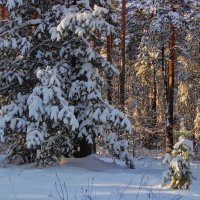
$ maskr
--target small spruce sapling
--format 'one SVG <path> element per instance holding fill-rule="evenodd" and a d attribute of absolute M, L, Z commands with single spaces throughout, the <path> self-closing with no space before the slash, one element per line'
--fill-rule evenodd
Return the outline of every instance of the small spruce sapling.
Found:
<path fill-rule="evenodd" d="M 178 141 L 174 146 L 173 150 L 167 152 L 164 159 L 162 163 L 163 165 L 168 166 L 168 169 L 163 172 L 162 183 L 162 185 L 165 185 L 167 181 L 170 181 L 169 187 L 172 189 L 188 189 L 191 184 L 191 179 L 190 162 L 190 158 L 193 154 L 193 142 L 183 136 L 180 136 Z M 180 131 L 184 129 L 183 128 L 182 125 Z"/>

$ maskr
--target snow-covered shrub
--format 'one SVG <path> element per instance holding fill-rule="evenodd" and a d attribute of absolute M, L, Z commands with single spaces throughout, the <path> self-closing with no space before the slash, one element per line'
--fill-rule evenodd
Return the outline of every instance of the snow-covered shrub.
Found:
<path fill-rule="evenodd" d="M 190 156 L 193 155 L 193 142 L 183 137 L 180 137 L 178 142 L 174 145 L 174 149 L 169 153 L 167 153 L 162 163 L 164 165 L 168 167 L 168 169 L 163 172 L 162 183 L 162 185 L 165 185 L 167 181 L 170 181 L 170 188 L 175 189 L 188 189 L 191 183 L 191 179 L 190 162 Z"/>

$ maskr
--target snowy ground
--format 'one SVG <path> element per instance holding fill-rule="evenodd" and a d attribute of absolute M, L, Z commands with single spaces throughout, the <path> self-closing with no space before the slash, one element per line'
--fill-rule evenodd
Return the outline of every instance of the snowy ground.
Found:
<path fill-rule="evenodd" d="M 188 200 L 200 200 L 200 165 L 196 164 L 192 165 L 193 174 L 198 180 L 194 180 L 190 190 L 170 190 L 161 187 L 161 181 L 163 169 L 161 165 L 161 160 L 143 159 L 136 161 L 136 169 L 127 169 L 125 166 L 113 163 L 111 159 L 100 158 L 94 155 L 88 157 L 79 159 L 74 159 L 69 160 L 64 164 L 58 167 L 50 167 L 41 169 L 32 167 L 31 165 L 19 166 L 11 166 L 3 164 L 3 156 L 0 156 L 0 200 L 50 200 L 57 199 L 61 200 L 56 190 L 55 182 L 59 185 L 58 176 L 62 183 L 65 182 L 69 198 L 61 199 L 63 200 L 142 200 L 147 200 L 151 199 L 156 200 L 175 200 L 179 199 Z"/>

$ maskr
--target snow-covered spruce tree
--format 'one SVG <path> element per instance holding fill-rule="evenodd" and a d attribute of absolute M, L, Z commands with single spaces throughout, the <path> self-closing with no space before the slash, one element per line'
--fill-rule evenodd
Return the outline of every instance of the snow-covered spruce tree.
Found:
<path fill-rule="evenodd" d="M 6 0 L 1 3 L 6 7 L 8 14 L 8 20 L 1 21 L 0 36 L 1 60 L 0 67 L 1 85 L 0 92 L 5 95 L 10 94 L 10 104 L 2 107 L 0 113 L 0 131 L 2 140 L 9 135 L 15 143 L 11 147 L 8 157 L 11 162 L 14 158 L 18 157 L 21 163 L 28 161 L 37 161 L 38 164 L 44 165 L 48 165 L 58 161 L 60 156 L 69 156 L 79 147 L 81 143 L 93 143 L 97 142 L 97 137 L 101 135 L 106 146 L 114 156 L 126 161 L 127 165 L 133 168 L 133 162 L 132 158 L 127 151 L 127 142 L 118 140 L 116 133 L 120 129 L 131 133 L 131 126 L 129 121 L 123 113 L 109 105 L 102 99 L 101 92 L 101 88 L 104 82 L 100 74 L 107 73 L 111 75 L 119 74 L 118 70 L 99 55 L 95 49 L 90 47 L 90 40 L 99 32 L 103 35 L 108 35 L 114 31 L 114 27 L 103 19 L 101 15 L 106 15 L 109 11 L 108 7 L 111 6 L 111 1 L 99 1 L 98 6 L 90 6 L 91 1 L 87 0 L 73 1 L 58 4 L 57 1 L 26 1 L 22 2 L 17 0 Z M 96 40 L 101 40 L 101 37 L 95 37 Z M 85 155 L 91 152 L 86 149 Z"/>
<path fill-rule="evenodd" d="M 179 132 L 183 135 L 179 137 L 179 141 L 175 144 L 173 150 L 166 153 L 165 157 L 163 161 L 163 165 L 168 167 L 168 169 L 163 172 L 162 185 L 164 185 L 169 181 L 171 182 L 170 183 L 169 187 L 173 189 L 188 189 L 191 184 L 192 180 L 191 181 L 192 176 L 190 168 L 190 157 L 193 156 L 193 142 L 183 136 L 189 134 L 184 125 L 184 119 L 182 119 L 180 123 L 180 130 Z"/>
<path fill-rule="evenodd" d="M 192 139 L 193 138 L 193 134 L 192 130 L 186 130 L 185 123 L 185 119 L 182 117 L 180 120 L 180 127 L 179 131 L 174 130 L 174 135 L 176 139 L 177 137 L 177 139 L 181 136 L 183 136 L 189 139 Z"/>

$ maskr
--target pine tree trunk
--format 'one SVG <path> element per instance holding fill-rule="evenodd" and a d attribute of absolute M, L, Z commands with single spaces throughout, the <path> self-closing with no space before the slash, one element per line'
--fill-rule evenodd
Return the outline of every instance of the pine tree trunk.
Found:
<path fill-rule="evenodd" d="M 152 117 L 151 124 L 151 128 L 155 129 L 157 122 L 157 88 L 156 75 L 156 71 L 155 60 L 153 57 L 151 60 L 151 63 L 153 71 L 153 75 L 152 80 L 153 84 L 152 85 L 152 90 L 151 107 L 151 111 Z M 155 130 L 153 133 L 149 134 L 149 148 L 151 149 L 155 139 L 157 136 Z M 154 2 L 155 4 L 154 0 L 152 0 L 152 5 L 153 7 L 151 12 L 151 16 L 150 17 L 152 21 L 154 17 Z M 152 53 L 154 53 L 154 49 L 152 49 Z"/>
<path fill-rule="evenodd" d="M 151 62 L 153 67 L 153 92 L 152 107 L 152 115 L 153 113 L 152 122 L 152 127 L 156 128 L 155 127 L 157 122 L 157 116 L 156 111 L 157 103 L 156 105 L 157 99 L 157 89 L 156 76 L 155 61 L 153 57 Z M 151 14 L 151 21 L 154 17 L 154 8 L 153 8 Z M 154 2 L 155 4 L 154 0 L 152 2 L 153 7 L 154 7 Z M 153 52 L 155 51 L 153 50 L 152 50 Z"/>
<path fill-rule="evenodd" d="M 36 13 L 32 13 L 31 16 L 33 20 L 40 18 L 40 16 Z M 31 27 L 32 31 L 36 30 L 37 29 L 37 25 L 32 25 Z"/>
<path fill-rule="evenodd" d="M 165 62 L 165 48 L 164 41 L 164 37 L 162 37 L 163 42 L 161 50 L 162 54 L 162 68 L 163 76 L 164 90 L 164 102 L 168 101 L 167 100 L 168 89 L 167 78 L 167 72 Z"/>
<path fill-rule="evenodd" d="M 167 119 L 166 138 L 166 147 L 170 148 L 171 150 L 173 147 L 173 110 L 174 104 L 173 106 L 174 96 L 174 71 L 175 49 L 174 50 L 175 46 L 176 34 L 175 27 L 171 26 L 171 31 L 169 47 L 169 52 L 168 71 L 168 94 L 167 98 L 168 102 L 168 114 Z M 176 10 L 174 7 L 174 1 L 172 1 L 172 11 L 175 12 Z"/>
<path fill-rule="evenodd" d="M 152 127 L 154 128 L 156 127 L 157 119 L 157 86 L 156 77 L 156 73 L 155 64 L 153 67 L 153 92 L 152 107 Z"/>
<path fill-rule="evenodd" d="M 8 20 L 8 16 L 6 7 L 4 5 L 0 5 L 1 11 L 1 20 L 3 21 L 7 21 Z"/>
<path fill-rule="evenodd" d="M 107 37 L 107 57 L 108 63 L 109 61 L 111 65 L 112 63 L 112 44 L 113 36 L 112 34 L 108 36 Z M 107 80 L 108 84 L 107 97 L 109 104 L 112 104 L 112 96 L 113 88 L 112 81 L 112 77 L 108 75 Z"/>
<path fill-rule="evenodd" d="M 125 54 L 126 53 L 125 46 L 125 40 L 126 24 L 126 0 L 122 0 L 122 10 L 121 27 L 121 54 L 120 65 L 121 69 L 120 78 L 120 104 L 123 111 L 124 111 L 125 107 L 125 57 L 126 59 Z"/>
<path fill-rule="evenodd" d="M 154 128 L 155 128 L 157 121 L 156 106 L 157 108 L 156 100 L 157 102 L 157 89 L 156 76 L 156 72 L 155 61 L 153 57 L 152 61 L 153 69 L 153 96 L 152 107 L 153 117 L 152 124 Z M 154 10 L 155 2 L 154 0 L 152 1 L 153 7 L 151 14 L 151 19 L 155 18 L 154 17 Z"/>
<path fill-rule="evenodd" d="M 79 144 L 80 146 L 80 152 L 79 156 L 76 157 L 84 157 L 92 154 L 93 152 L 93 145 L 92 144 L 88 144 L 87 140 L 84 138 L 83 137 Z"/>
<path fill-rule="evenodd" d="M 163 81 L 164 87 L 164 91 L 163 98 L 164 106 L 163 104 L 164 108 L 164 117 L 165 125 L 167 125 L 167 119 L 168 113 L 167 104 L 168 106 L 167 99 L 168 90 L 167 77 L 167 71 L 165 61 L 165 49 L 164 40 L 164 36 L 162 36 L 162 41 L 163 41 L 161 49 L 162 55 L 162 61 L 161 59 L 162 65 Z M 165 146 L 164 148 L 166 148 L 166 143 Z M 166 133 L 166 130 L 165 131 Z"/>
<path fill-rule="evenodd" d="M 153 74 L 153 100 L 152 105 L 153 119 L 153 124 L 154 128 L 156 126 L 157 118 L 157 112 L 156 114 L 157 110 L 157 102 L 156 104 L 157 100 L 157 89 L 156 76 L 156 72 L 155 67 L 154 65 Z"/>

